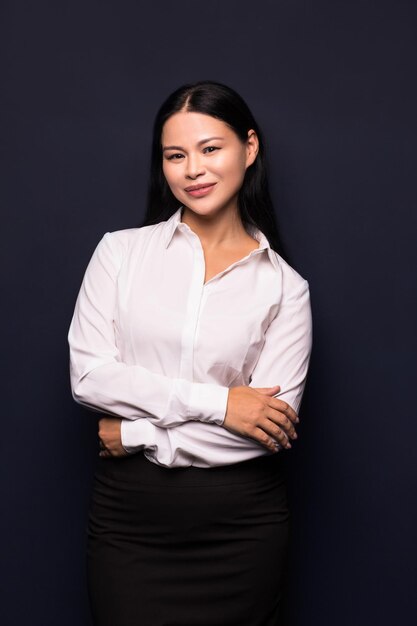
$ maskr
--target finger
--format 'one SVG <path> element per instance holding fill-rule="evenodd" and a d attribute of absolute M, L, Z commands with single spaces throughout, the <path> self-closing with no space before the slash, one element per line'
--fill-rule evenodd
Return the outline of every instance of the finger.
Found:
<path fill-rule="evenodd" d="M 105 449 L 99 452 L 99 457 L 106 458 L 108 458 L 112 456 L 109 450 Z"/>
<path fill-rule="evenodd" d="M 259 443 L 271 452 L 277 452 L 279 447 L 279 443 L 272 437 L 267 434 L 264 429 L 257 427 L 253 434 L 253 438 Z"/>
<path fill-rule="evenodd" d="M 263 395 L 269 395 L 277 393 L 280 391 L 280 386 L 276 385 L 277 386 L 270 387 L 258 388 L 254 388 L 256 391 Z"/>
<path fill-rule="evenodd" d="M 266 410 L 266 417 L 279 427 L 286 435 L 292 439 L 296 439 L 298 437 L 293 424 L 286 416 L 286 415 L 280 412 L 270 408 Z"/>
<path fill-rule="evenodd" d="M 291 420 L 294 423 L 299 423 L 299 418 L 297 414 L 291 406 L 286 402 L 277 398 L 271 398 L 269 404 L 273 408 L 278 411 L 285 414 L 287 418 Z"/>
<path fill-rule="evenodd" d="M 273 422 L 280 428 L 285 432 L 286 436 L 292 439 L 297 439 L 297 434 L 295 430 L 293 422 L 284 414 L 270 407 L 265 410 L 265 416 Z"/>
<path fill-rule="evenodd" d="M 289 438 L 282 428 L 272 421 L 267 418 L 265 418 L 258 426 L 268 434 L 271 437 L 282 446 L 286 448 L 291 448 Z"/>
<path fill-rule="evenodd" d="M 108 452 L 111 454 L 109 455 L 115 458 L 121 456 L 120 452 L 118 448 L 115 447 L 110 449 L 108 447 Z"/>
<path fill-rule="evenodd" d="M 112 447 L 107 447 L 100 452 L 100 456 L 102 451 L 104 454 L 101 456 L 117 458 L 120 457 L 125 456 L 128 454 L 125 450 L 124 448 L 121 448 L 117 446 L 110 446 Z"/>

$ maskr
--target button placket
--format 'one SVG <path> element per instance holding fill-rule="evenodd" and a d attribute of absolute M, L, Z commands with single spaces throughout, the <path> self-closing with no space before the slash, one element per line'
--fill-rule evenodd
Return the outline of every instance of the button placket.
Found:
<path fill-rule="evenodd" d="M 193 362 L 195 338 L 204 288 L 204 279 L 205 269 L 204 256 L 200 241 L 196 235 L 190 231 L 190 233 L 183 232 L 193 249 L 193 267 L 190 287 L 182 336 L 180 370 L 180 377 L 192 381 L 194 372 Z"/>
<path fill-rule="evenodd" d="M 201 325 L 201 316 L 205 306 L 211 285 L 206 285 L 203 286 L 200 304 L 198 314 L 195 333 L 194 338 L 194 350 L 197 343 L 199 337 Z"/>

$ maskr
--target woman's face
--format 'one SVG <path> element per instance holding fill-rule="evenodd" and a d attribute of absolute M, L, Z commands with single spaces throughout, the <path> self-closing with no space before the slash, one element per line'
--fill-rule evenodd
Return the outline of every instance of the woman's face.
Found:
<path fill-rule="evenodd" d="M 242 142 L 233 130 L 223 122 L 210 116 L 194 112 L 180 112 L 171 116 L 164 125 L 162 135 L 163 171 L 171 191 L 181 204 L 200 215 L 212 216 L 220 211 L 236 211 L 238 193 L 243 183 L 246 170 L 255 160 L 258 150 L 258 141 L 255 131 L 249 131 L 247 142 Z"/>

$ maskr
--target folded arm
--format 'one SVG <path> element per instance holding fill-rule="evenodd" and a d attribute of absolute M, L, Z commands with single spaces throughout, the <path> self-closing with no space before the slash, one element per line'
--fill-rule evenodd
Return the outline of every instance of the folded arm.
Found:
<path fill-rule="evenodd" d="M 280 386 L 280 390 L 274 397 L 284 402 L 284 408 L 276 406 L 277 410 L 281 412 L 279 420 L 269 405 L 266 412 L 274 424 L 270 423 L 272 430 L 267 428 L 266 433 L 272 437 L 276 425 L 288 424 L 283 430 L 287 435 L 294 429 L 291 423 L 293 411 L 298 412 L 304 390 L 312 345 L 312 322 L 308 282 L 298 278 L 294 283 L 292 270 L 284 279 L 284 293 L 278 312 L 271 322 L 265 334 L 265 342 L 251 375 L 249 388 L 259 388 Z M 148 426 L 141 421 L 132 422 L 122 419 L 121 428 L 121 440 L 126 450 L 132 452 L 143 448 L 150 439 L 153 445 L 162 450 L 171 447 L 171 454 L 175 454 L 175 446 L 170 437 L 171 432 L 175 440 L 175 432 L 154 428 L 151 434 Z M 259 435 L 253 438 L 268 447 L 272 439 L 261 439 Z M 245 399 L 242 415 L 249 407 L 249 398 Z M 246 392 L 244 387 L 231 390 L 230 399 L 234 391 Z M 267 393 L 262 398 L 270 404 Z M 192 434 L 195 440 L 199 433 L 196 431 Z M 285 408 L 286 403 L 290 408 Z M 265 414 L 264 407 L 261 411 Z"/>
<path fill-rule="evenodd" d="M 265 343 L 252 373 L 249 387 L 254 387 L 279 385 L 281 390 L 274 396 L 286 402 L 298 413 L 305 385 L 312 345 L 312 322 L 308 282 L 304 280 L 287 289 L 284 275 L 284 292 L 283 299 L 277 314 L 270 324 L 265 335 Z"/>

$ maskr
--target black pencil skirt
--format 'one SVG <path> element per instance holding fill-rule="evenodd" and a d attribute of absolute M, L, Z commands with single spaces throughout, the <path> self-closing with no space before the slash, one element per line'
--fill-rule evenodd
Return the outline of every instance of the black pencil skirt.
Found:
<path fill-rule="evenodd" d="M 90 601 L 95 626 L 279 626 L 287 547 L 289 519 L 281 453 L 227 466 L 207 469 L 195 468 L 163 468 L 149 461 L 141 453 L 118 459 L 99 459 L 94 481 L 88 524 L 87 569 Z"/>

